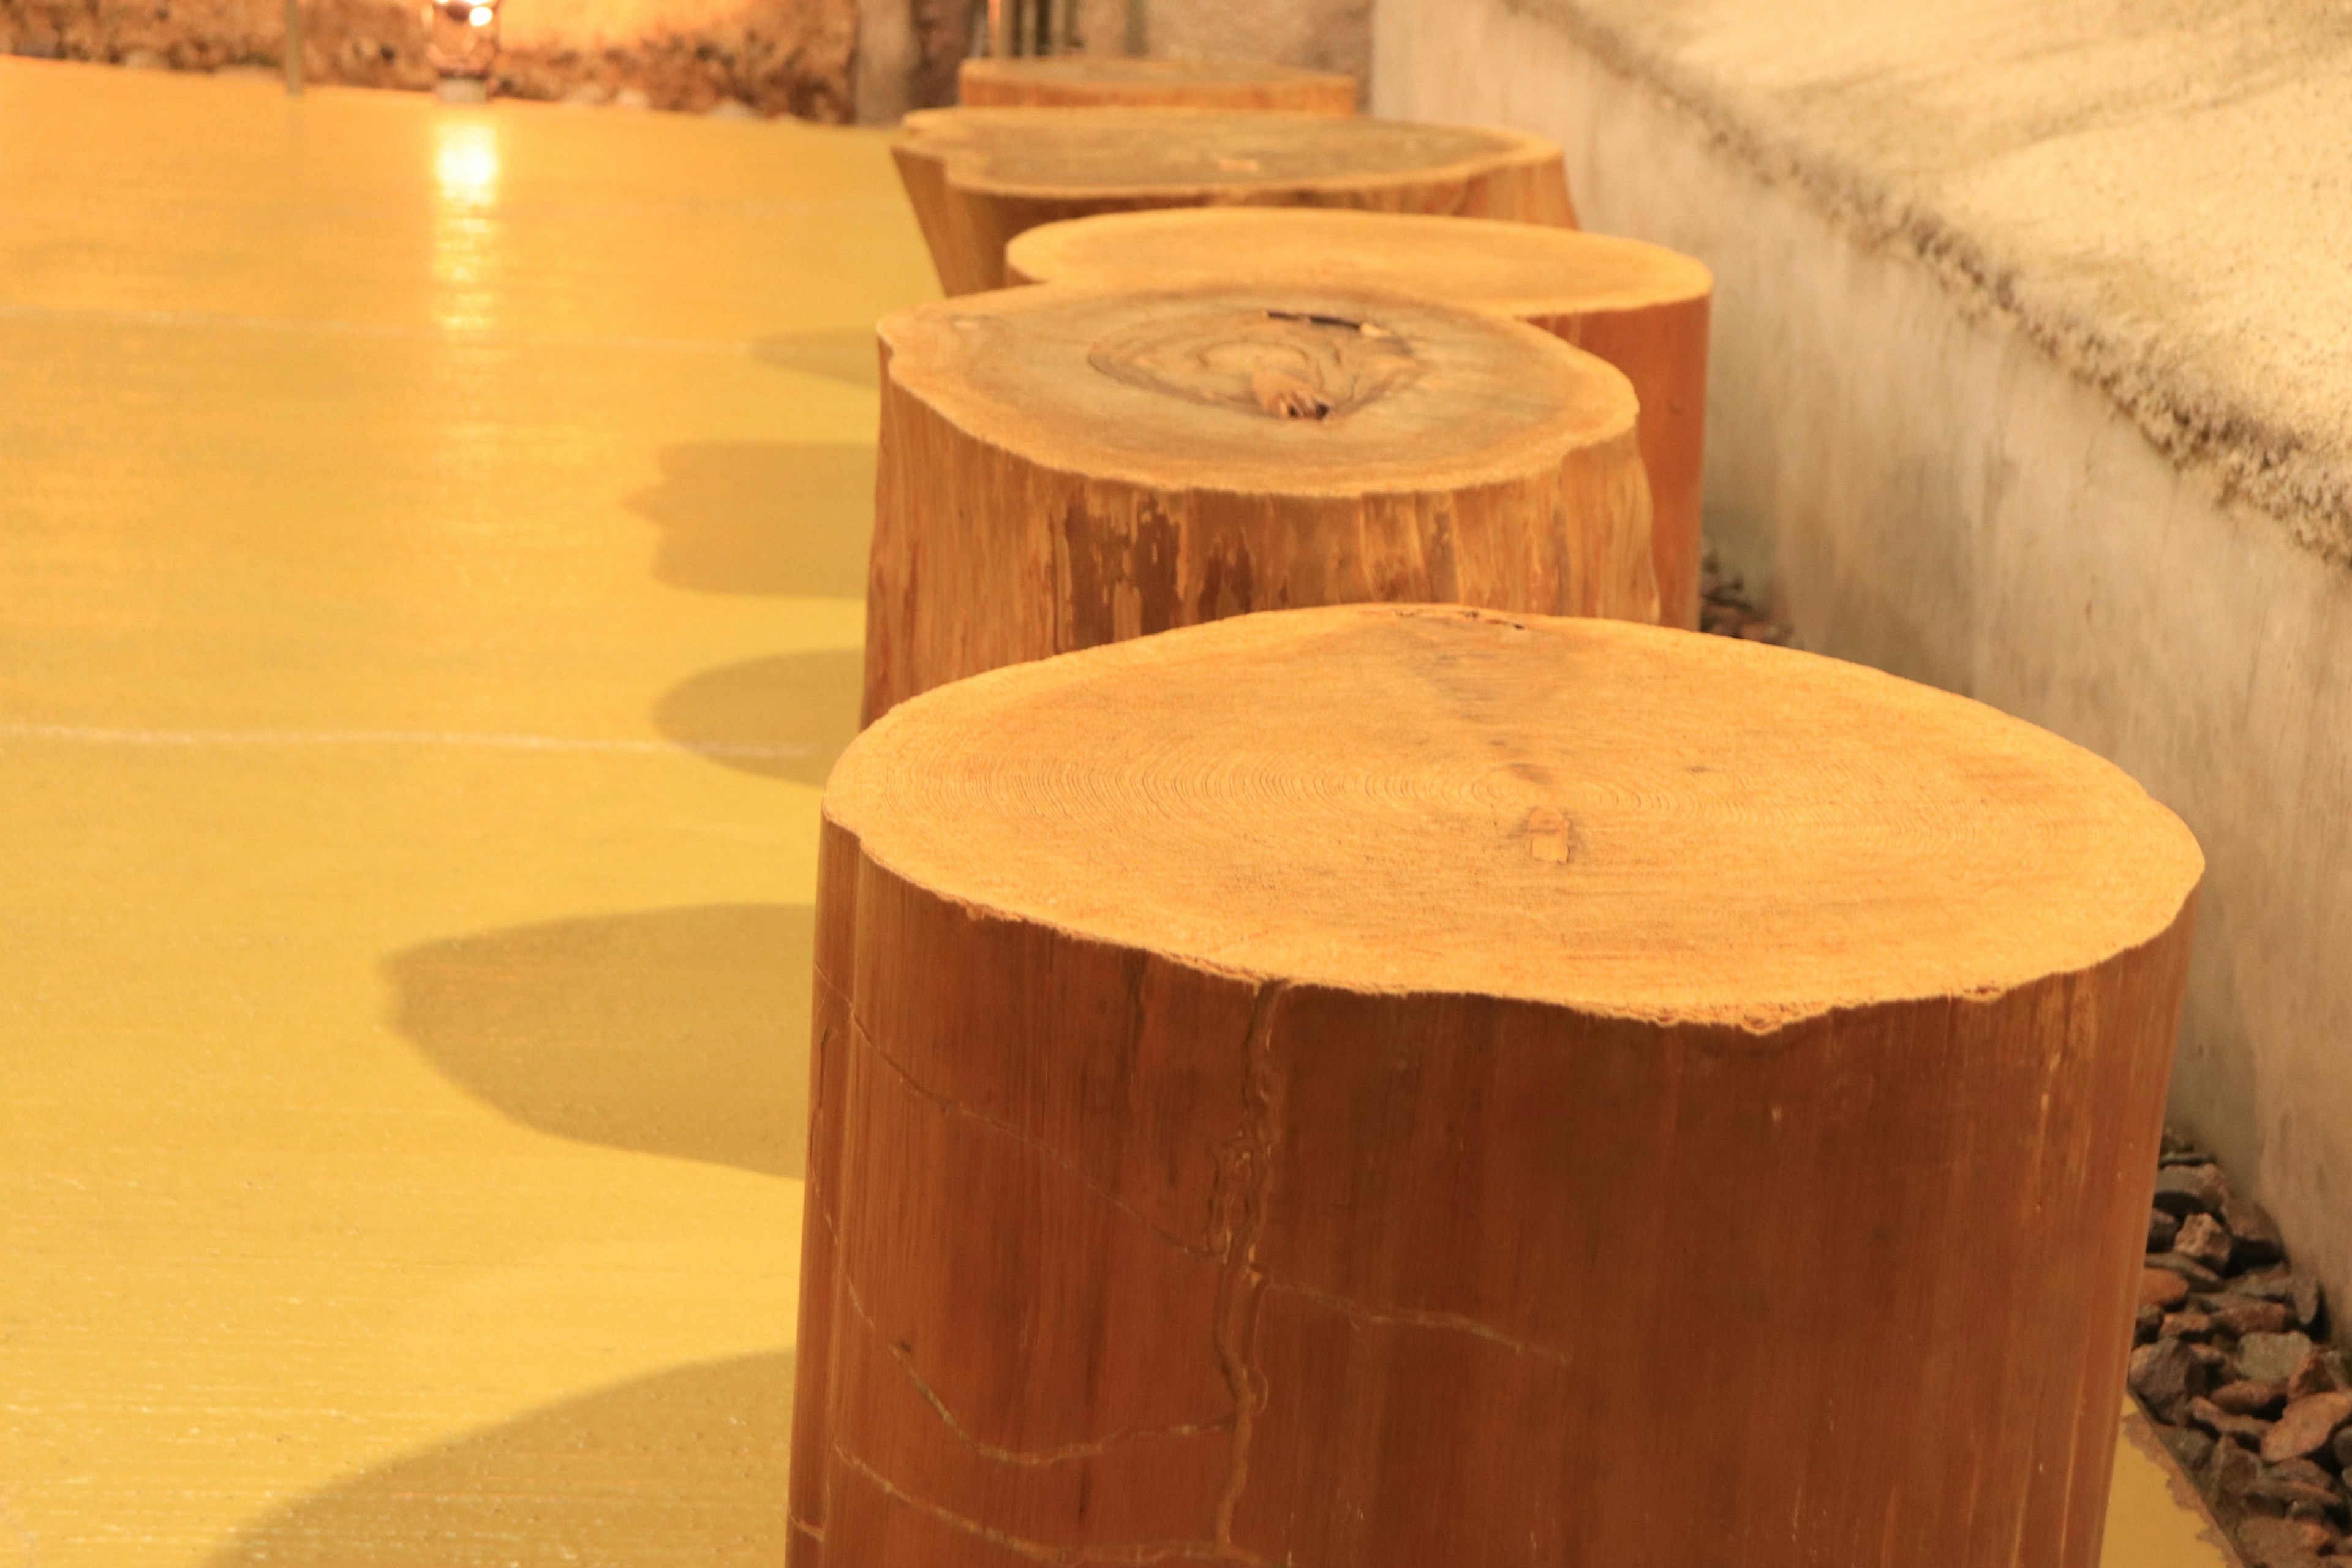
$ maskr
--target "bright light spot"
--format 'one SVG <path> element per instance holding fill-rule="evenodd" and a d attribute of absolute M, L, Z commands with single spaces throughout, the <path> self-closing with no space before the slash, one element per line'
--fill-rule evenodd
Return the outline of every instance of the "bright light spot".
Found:
<path fill-rule="evenodd" d="M 494 12 L 491 6 L 484 5 L 477 5 L 469 12 L 469 21 L 474 27 L 484 27 L 489 26 L 494 18 Z"/>
<path fill-rule="evenodd" d="M 450 119 L 438 121 L 436 126 L 436 174 L 444 202 L 465 206 L 482 206 L 494 200 L 501 164 L 494 125 L 480 121 Z"/>

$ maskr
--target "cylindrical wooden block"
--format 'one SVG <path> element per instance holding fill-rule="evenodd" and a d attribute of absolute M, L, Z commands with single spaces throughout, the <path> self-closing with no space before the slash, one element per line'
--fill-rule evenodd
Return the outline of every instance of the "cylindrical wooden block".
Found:
<path fill-rule="evenodd" d="M 1628 376 L 1641 403 L 1639 438 L 1653 496 L 1654 558 L 1663 623 L 1695 630 L 1698 624 L 1702 471 L 1711 273 L 1695 258 L 1638 241 L 1529 225 L 1496 226 L 1447 218 L 1322 210 L 1216 207 L 1109 215 L 1045 226 L 1019 235 L 1006 249 L 1008 282 L 1079 281 L 1130 285 L 1244 279 L 1419 294 L 1498 311 L 1530 322 L 1612 363 Z"/>
<path fill-rule="evenodd" d="M 908 115 L 893 145 L 894 156 L 945 290 L 954 296 L 1003 286 L 1003 247 L 1016 235 L 1039 225 L 1105 212 L 1221 205 L 1331 207 L 1485 217 L 1573 227 L 1575 223 L 1559 145 L 1525 132 L 1335 116 L 1186 109 L 990 109 L 932 110 Z"/>
<path fill-rule="evenodd" d="M 982 57 L 965 59 L 959 69 L 960 103 L 965 107 L 1175 107 L 1352 115 L 1357 110 L 1358 84 L 1352 76 L 1258 62 L 1130 57 L 1054 56 L 1050 57 Z"/>
<path fill-rule="evenodd" d="M 929 688 L 1003 665 L 1258 609 L 1372 600 L 1458 602 L 1518 611 L 1657 619 L 1648 502 L 1630 384 L 1604 363 L 1517 321 L 1433 301 L 1333 289 L 1208 286 L 1156 289 L 1056 286 L 993 292 L 898 313 L 880 324 L 885 366 L 866 650 L 866 719 Z"/>
<path fill-rule="evenodd" d="M 794 1509 L 803 1563 L 839 1568 L 1179 1562 L 1360 1568 L 1738 1564 L 1742 1568 L 2095 1568 L 2200 855 L 2185 827 L 2108 763 L 1967 700 L 1811 655 L 1652 627 L 1422 606 L 1349 606 L 1240 618 L 994 672 L 908 703 L 850 747 L 828 786 L 825 929 L 845 931 L 825 993 L 808 1226 L 838 1248 L 803 1284 Z"/>

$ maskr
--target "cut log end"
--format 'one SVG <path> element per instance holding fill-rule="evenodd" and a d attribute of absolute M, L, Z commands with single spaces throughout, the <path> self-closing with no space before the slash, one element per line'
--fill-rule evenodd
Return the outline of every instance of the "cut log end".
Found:
<path fill-rule="evenodd" d="M 1325 115 L 1189 109 L 979 108 L 922 111 L 908 116 L 892 149 L 946 289 L 961 294 L 1003 285 L 1003 247 L 1015 235 L 1041 224 L 1102 212 L 1231 204 L 1452 215 L 1574 227 L 1575 218 L 1558 144 L 1523 132 Z"/>
<path fill-rule="evenodd" d="M 1524 324 L 1424 300 L 1285 287 L 1127 289 L 1069 286 L 1001 291 L 921 308 L 882 322 L 887 364 L 866 658 L 868 720 L 914 693 L 998 666 L 1265 608 L 1366 601 L 1468 603 L 1508 610 L 1657 618 L 1649 510 L 1630 383 L 1606 364 Z"/>
<path fill-rule="evenodd" d="M 1773 1030 L 1806 1017 L 1921 997 L 1983 998 L 2099 964 L 2165 933 L 2182 915 L 2202 865 L 2187 830 L 2110 763 L 1994 710 L 1836 661 L 1746 643 L 1633 626 L 1429 607 L 1353 607 L 1228 621 L 936 691 L 860 741 L 836 772 L 827 810 L 897 874 L 1024 920 L 1215 968 L 1355 988 L 1516 996 L 1606 1016 Z"/>
<path fill-rule="evenodd" d="M 1531 322 L 1606 359 L 1630 377 L 1642 405 L 1641 444 L 1654 506 L 1654 552 L 1662 612 L 1667 624 L 1696 628 L 1701 542 L 1701 493 L 1711 274 L 1694 258 L 1642 242 L 1531 225 L 1491 226 L 1452 218 L 1302 208 L 1202 207 L 1103 215 L 1046 225 L 1020 234 L 1006 249 L 1007 281 L 1138 286 L 1243 277 L 1315 287 L 1388 290 L 1443 299 Z"/>

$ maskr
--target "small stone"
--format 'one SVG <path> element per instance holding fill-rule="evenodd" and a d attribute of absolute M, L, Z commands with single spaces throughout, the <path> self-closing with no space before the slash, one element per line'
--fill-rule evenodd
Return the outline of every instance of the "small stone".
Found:
<path fill-rule="evenodd" d="M 2317 1347 L 2308 1355 L 2286 1383 L 2286 1394 L 2292 1400 L 2317 1394 L 2352 1390 L 2352 1377 L 2347 1377 L 2346 1364 L 2340 1352 L 2326 1347 Z"/>
<path fill-rule="evenodd" d="M 2149 1255 L 2146 1260 L 2146 1267 L 2168 1270 L 2181 1276 L 2193 1289 L 2210 1292 L 2221 1289 L 2222 1282 L 2221 1277 L 2202 1264 L 2177 1250 L 2158 1255 Z"/>
<path fill-rule="evenodd" d="M 2245 1488 L 2262 1479 L 2261 1463 L 2251 1450 L 2233 1441 L 2217 1442 L 2204 1472 L 2207 1489 L 2210 1494 L 2233 1505 L 2241 1502 Z"/>
<path fill-rule="evenodd" d="M 2266 1442 L 2273 1428 L 2272 1423 L 2249 1416 L 2231 1415 L 2206 1398 L 2191 1398 L 2185 1403 L 2184 1412 L 2189 1423 L 2212 1433 L 2218 1437 L 2234 1439 L 2251 1447 L 2257 1447 Z"/>
<path fill-rule="evenodd" d="M 2215 1331 L 2215 1321 L 2206 1314 L 2189 1311 L 2166 1315 L 2160 1326 L 2158 1337 L 2195 1341 L 2209 1339 Z"/>
<path fill-rule="evenodd" d="M 2267 1467 L 2272 1479 L 2296 1482 L 2332 1491 L 2336 1489 L 2335 1478 L 2319 1465 L 2308 1458 L 2293 1458 Z"/>
<path fill-rule="evenodd" d="M 2208 1375 L 2208 1386 L 2216 1386 L 2238 1380 L 2239 1373 L 2231 1355 L 2215 1344 L 2189 1342 L 2189 1350 L 2205 1369 Z"/>
<path fill-rule="evenodd" d="M 2134 1325 L 2136 1343 L 2145 1343 L 2158 1337 L 2166 1315 L 2160 1307 L 2147 1305 L 2137 1309 Z"/>
<path fill-rule="evenodd" d="M 121 62 L 124 68 L 145 70 L 168 69 L 170 65 L 165 57 L 157 51 L 146 48 L 134 48 L 125 53 Z"/>
<path fill-rule="evenodd" d="M 2242 1268 L 2275 1262 L 2284 1256 L 2284 1238 L 2270 1214 L 2251 1199 L 2232 1192 L 2224 1199 L 2220 1211 L 2220 1218 L 2235 1243 L 2235 1258 Z"/>
<path fill-rule="evenodd" d="M 733 98 L 722 98 L 706 111 L 707 117 L 724 120 L 756 120 L 761 118 L 757 110 L 749 104 Z"/>
<path fill-rule="evenodd" d="M 2315 1568 L 2320 1560 L 2307 1542 L 2301 1523 L 2283 1519 L 2256 1516 L 2241 1521 L 2238 1533 L 2239 1542 L 2249 1568 Z"/>
<path fill-rule="evenodd" d="M 2273 1419 L 2284 1406 L 2288 1398 L 2287 1389 L 2282 1384 L 2240 1379 L 2215 1389 L 2210 1397 L 2214 1405 L 2231 1415 Z"/>
<path fill-rule="evenodd" d="M 2287 1383 L 2314 1348 L 2310 1338 L 2300 1332 L 2254 1333 L 2241 1337 L 2236 1357 L 2241 1375 L 2249 1381 Z"/>
<path fill-rule="evenodd" d="M 2135 1351 L 2131 1357 L 2127 1382 L 2131 1391 L 2158 1418 L 2174 1426 L 2182 1424 L 2186 1404 L 2202 1395 L 2209 1385 L 2207 1370 L 2181 1341 L 2163 1340 Z"/>
<path fill-rule="evenodd" d="M 2286 1331 L 2292 1325 L 2292 1315 L 2287 1306 L 2275 1302 L 2238 1299 L 2223 1296 L 2212 1299 L 2216 1304 L 2209 1313 L 2217 1327 L 2238 1338 L 2255 1333 L 2279 1333 Z"/>
<path fill-rule="evenodd" d="M 2306 1521 L 2299 1523 L 2305 1543 L 2317 1553 L 2324 1554 L 2335 1550 L 2340 1539 L 2336 1531 L 2321 1521 Z"/>
<path fill-rule="evenodd" d="M 2150 1306 L 2168 1310 L 2177 1310 L 2187 1302 L 2190 1293 L 2188 1282 L 2173 1271 L 2157 1268 L 2144 1269 L 2139 1288 L 2138 1301 L 2144 1307 Z"/>
<path fill-rule="evenodd" d="M 2168 1166 L 2159 1171 L 2154 1192 L 2153 1205 L 2183 1220 L 2194 1213 L 2212 1214 L 2220 1209 L 2229 1194 L 2228 1184 L 2217 1166 L 2209 1163 Z"/>
<path fill-rule="evenodd" d="M 2152 1253 L 2161 1253 L 2171 1249 L 2180 1224 L 2179 1218 L 2159 1209 L 2151 1206 L 2146 1251 Z"/>
<path fill-rule="evenodd" d="M 2338 1431 L 2331 1442 L 2330 1452 L 2339 1471 L 2352 1471 L 2352 1426 Z"/>
<path fill-rule="evenodd" d="M 2186 1471 L 2193 1475 L 2203 1469 L 2211 1458 L 2217 1441 L 2211 1435 L 2193 1426 L 2159 1426 L 2156 1428 Z"/>
<path fill-rule="evenodd" d="M 2341 1502 L 2333 1487 L 2315 1487 L 2266 1475 L 2247 1486 L 2242 1495 L 2247 1505 L 2257 1510 L 2301 1518 L 2320 1518 Z"/>
<path fill-rule="evenodd" d="M 2174 1251 L 2191 1259 L 2218 1273 L 2229 1267 L 2233 1252 L 2234 1244 L 2230 1232 L 2210 1215 L 2200 1213 L 2185 1218 L 2175 1242 Z"/>
<path fill-rule="evenodd" d="M 651 109 L 651 100 L 647 93 L 640 89 L 632 87 L 620 89 L 613 98 L 614 106 L 625 110 L 644 110 Z"/>
<path fill-rule="evenodd" d="M 2261 1444 L 2262 1458 L 2273 1464 L 2313 1455 L 2327 1449 L 2335 1434 L 2352 1420 L 2352 1393 L 2315 1394 L 2289 1403 Z"/>

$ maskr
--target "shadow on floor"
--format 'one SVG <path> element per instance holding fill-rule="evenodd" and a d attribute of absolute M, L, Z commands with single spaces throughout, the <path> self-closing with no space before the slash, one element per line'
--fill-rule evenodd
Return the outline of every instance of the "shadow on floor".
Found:
<path fill-rule="evenodd" d="M 383 966 L 394 991 L 393 1023 L 446 1077 L 506 1115 L 542 1131 L 596 1144 L 698 1160 L 794 1178 L 803 1174 L 808 1110 L 808 1052 L 814 914 L 805 905 L 729 904 L 568 920 L 434 942 L 392 954 Z"/>
<path fill-rule="evenodd" d="M 363 1473 L 260 1521 L 210 1560 L 205 1568 L 669 1568 L 679 1564 L 780 1564 L 784 1551 L 793 1355 L 789 1352 L 737 1358 L 664 1372 L 562 1403 Z"/>
<path fill-rule="evenodd" d="M 857 648 L 829 648 L 772 657 L 718 668 L 696 675 L 664 695 L 653 712 L 653 722 L 663 734 L 713 761 L 751 773 L 822 786 L 840 752 L 856 734 L 863 680 L 863 655 Z"/>
<path fill-rule="evenodd" d="M 782 334 L 755 341 L 751 345 L 751 355 L 760 362 L 863 387 L 878 387 L 880 382 L 878 347 L 875 328 L 870 326 Z"/>
<path fill-rule="evenodd" d="M 874 448 L 868 444 L 719 442 L 683 444 L 660 449 L 660 481 L 627 499 L 629 506 L 662 530 L 653 575 L 673 586 L 710 593 L 865 598 L 875 483 Z"/>

